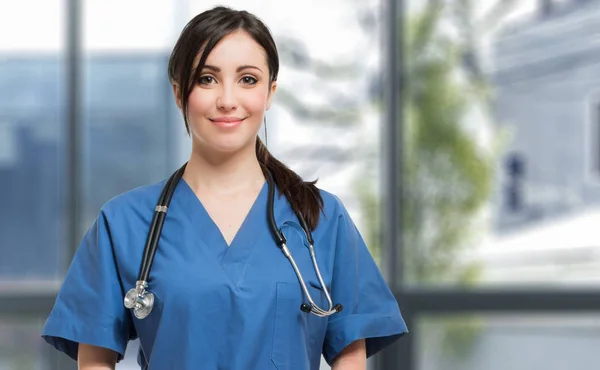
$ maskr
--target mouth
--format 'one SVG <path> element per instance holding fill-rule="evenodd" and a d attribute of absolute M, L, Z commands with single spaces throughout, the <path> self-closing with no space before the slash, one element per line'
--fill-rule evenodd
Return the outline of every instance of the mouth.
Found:
<path fill-rule="evenodd" d="M 245 118 L 233 117 L 218 117 L 214 118 L 209 118 L 210 121 L 215 125 L 224 128 L 230 128 L 238 126 L 245 120 Z"/>

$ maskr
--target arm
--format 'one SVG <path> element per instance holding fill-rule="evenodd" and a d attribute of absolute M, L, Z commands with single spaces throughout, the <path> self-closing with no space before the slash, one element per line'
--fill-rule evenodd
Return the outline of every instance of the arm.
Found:
<path fill-rule="evenodd" d="M 79 369 L 96 369 L 98 350 L 90 352 L 83 343 L 111 350 L 118 354 L 117 361 L 123 357 L 129 340 L 135 338 L 136 334 L 130 314 L 124 306 L 122 284 L 116 262 L 117 258 L 111 232 L 106 214 L 102 211 L 93 223 L 77 249 L 58 295 L 54 306 L 47 319 L 42 332 L 42 336 L 46 342 L 65 354 L 74 361 L 82 360 L 83 366 Z M 114 369 L 114 365 L 104 369 Z M 111 366 L 110 361 L 107 366 Z"/>
<path fill-rule="evenodd" d="M 79 343 L 78 358 L 78 370 L 115 370 L 117 355 L 114 351 L 105 348 Z"/>
<path fill-rule="evenodd" d="M 345 348 L 334 362 L 331 370 L 366 370 L 366 349 L 365 340 L 357 340 Z"/>
<path fill-rule="evenodd" d="M 334 245 L 331 278 L 331 299 L 343 305 L 344 309 L 330 318 L 327 323 L 327 329 L 322 354 L 330 366 L 340 357 L 351 363 L 349 369 L 365 369 L 365 358 L 371 357 L 406 333 L 407 329 L 399 309 L 398 303 L 385 281 L 356 226 L 343 206 L 338 200 L 334 226 L 337 231 L 329 230 L 327 237 L 323 237 L 322 243 L 330 243 Z M 340 363 L 336 370 L 346 370 L 345 366 Z M 362 368 L 357 365 L 359 360 L 363 363 Z M 360 346 L 360 359 L 358 353 Z M 346 360 L 346 352 L 349 360 Z"/>

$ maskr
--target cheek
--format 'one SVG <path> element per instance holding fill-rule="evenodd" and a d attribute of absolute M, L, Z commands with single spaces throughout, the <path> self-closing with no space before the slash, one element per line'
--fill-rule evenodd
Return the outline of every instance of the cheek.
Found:
<path fill-rule="evenodd" d="M 203 92 L 198 89 L 194 89 L 191 93 L 188 99 L 188 114 L 192 116 L 205 115 L 209 113 L 211 109 L 214 105 L 214 103 L 210 103 L 214 100 L 210 96 Z"/>
<path fill-rule="evenodd" d="M 265 111 L 267 99 L 265 94 L 261 92 L 253 92 L 251 93 L 245 94 L 243 99 L 241 102 L 244 109 L 250 113 L 255 114 L 259 113 L 261 114 Z"/>

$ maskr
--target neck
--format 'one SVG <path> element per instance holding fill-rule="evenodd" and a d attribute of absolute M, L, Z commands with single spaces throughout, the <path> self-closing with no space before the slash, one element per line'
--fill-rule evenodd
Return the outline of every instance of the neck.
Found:
<path fill-rule="evenodd" d="M 194 191 L 207 192 L 219 194 L 227 194 L 236 193 L 251 188 L 261 187 L 265 180 L 253 145 L 233 154 L 211 153 L 207 150 L 204 150 L 198 145 L 193 144 L 192 152 L 183 177 L 184 179 Z"/>

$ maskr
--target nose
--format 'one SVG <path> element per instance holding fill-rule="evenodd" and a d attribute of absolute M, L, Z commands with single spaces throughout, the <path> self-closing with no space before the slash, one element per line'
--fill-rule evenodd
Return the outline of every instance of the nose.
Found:
<path fill-rule="evenodd" d="M 216 101 L 218 110 L 219 109 L 228 111 L 237 108 L 237 103 L 234 90 L 232 87 L 225 86 L 220 89 L 220 91 Z"/>

